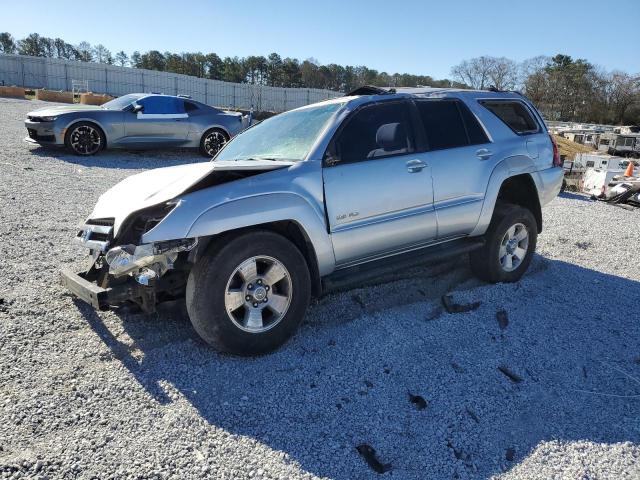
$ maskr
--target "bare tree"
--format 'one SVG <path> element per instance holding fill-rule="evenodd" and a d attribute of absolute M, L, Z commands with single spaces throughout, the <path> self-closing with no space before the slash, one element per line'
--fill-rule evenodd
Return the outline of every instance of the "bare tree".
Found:
<path fill-rule="evenodd" d="M 518 82 L 518 65 L 512 60 L 502 57 L 481 56 L 476 58 L 465 60 L 452 68 L 451 73 L 457 80 L 475 89 L 485 89 L 491 86 L 501 90 L 507 90 L 514 89 Z"/>
<path fill-rule="evenodd" d="M 490 73 L 493 66 L 493 62 L 492 57 L 484 56 L 473 58 L 473 59 L 463 61 L 451 69 L 452 76 L 463 83 L 475 89 L 484 89 L 490 87 Z"/>
<path fill-rule="evenodd" d="M 98 44 L 93 48 L 94 60 L 98 63 L 109 63 L 108 60 L 112 57 L 110 52 L 103 44 Z"/>

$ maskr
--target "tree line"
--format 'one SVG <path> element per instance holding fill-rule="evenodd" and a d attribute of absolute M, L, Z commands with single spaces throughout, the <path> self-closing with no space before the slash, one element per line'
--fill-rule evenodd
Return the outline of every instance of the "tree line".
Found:
<path fill-rule="evenodd" d="M 221 57 L 215 53 L 187 52 L 178 53 L 153 50 L 145 52 L 135 51 L 129 55 L 123 51 L 113 53 L 102 44 L 94 45 L 84 41 L 74 46 L 60 38 L 50 38 L 33 33 L 18 41 L 8 32 L 0 33 L 0 52 L 109 64 L 176 73 L 224 81 L 282 87 L 319 88 L 347 92 L 364 84 L 388 87 L 420 86 L 486 89 L 492 87 L 502 90 L 519 90 L 531 99 L 547 119 L 552 120 L 615 124 L 640 124 L 640 74 L 633 75 L 620 71 L 607 71 L 592 64 L 584 59 L 574 59 L 570 56 L 561 54 L 551 57 L 540 56 L 519 63 L 504 57 L 483 56 L 462 61 L 451 69 L 451 79 L 435 80 L 432 76 L 381 72 L 364 66 L 320 65 L 313 57 L 302 61 L 274 53 L 267 56 Z"/>
<path fill-rule="evenodd" d="M 412 86 L 421 85 L 439 87 L 464 86 L 448 79 L 435 80 L 431 76 L 382 72 L 363 66 L 345 66 L 334 64 L 320 65 L 317 60 L 310 58 L 302 61 L 288 57 L 283 58 L 275 52 L 267 56 L 221 57 L 215 53 L 189 52 L 176 53 L 153 50 L 145 52 L 134 51 L 129 55 L 123 51 L 113 53 L 101 43 L 93 46 L 86 41 L 73 46 L 60 38 L 50 38 L 33 33 L 18 41 L 8 32 L 0 33 L 0 52 L 43 57 L 60 58 L 80 61 L 101 63 L 183 74 L 199 77 L 239 83 L 248 83 L 280 87 L 319 88 L 345 92 L 365 84 L 371 84 L 381 86 Z"/>

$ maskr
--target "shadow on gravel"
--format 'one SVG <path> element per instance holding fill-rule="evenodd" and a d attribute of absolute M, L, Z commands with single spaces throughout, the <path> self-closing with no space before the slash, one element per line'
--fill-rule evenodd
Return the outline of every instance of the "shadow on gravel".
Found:
<path fill-rule="evenodd" d="M 584 440 L 607 444 L 619 442 L 640 443 L 640 398 L 630 396 L 640 394 L 640 323 L 638 319 L 640 283 L 536 256 L 531 273 L 515 285 L 481 285 L 470 283 L 464 266 L 431 279 L 420 275 L 367 289 L 326 297 L 312 307 L 298 335 L 277 353 L 257 358 L 240 358 L 218 355 L 199 340 L 179 309 L 155 318 L 138 315 L 122 317 L 124 327 L 134 343 L 131 347 L 120 342 L 89 307 L 81 311 L 115 356 L 159 403 L 170 403 L 177 393 L 186 398 L 207 422 L 230 433 L 250 437 L 275 450 L 284 452 L 305 470 L 319 476 L 342 479 L 377 477 L 356 451 L 358 444 L 371 445 L 382 464 L 391 464 L 393 478 L 484 478 L 505 472 L 524 460 L 542 442 Z M 480 301 L 478 310 L 450 315 L 441 311 L 439 296 L 457 286 L 452 295 L 465 302 Z M 412 399 L 419 394 L 426 402 L 418 409 Z"/>
<path fill-rule="evenodd" d="M 63 161 L 73 166 L 94 167 L 133 170 L 155 168 L 207 161 L 211 160 L 201 155 L 196 151 L 192 149 L 133 150 L 121 150 L 117 149 L 102 151 L 95 155 L 86 157 L 74 155 L 62 147 L 50 146 L 30 146 L 30 153 L 45 160 L 52 158 Z M 163 162 L 158 165 L 158 161 Z"/>
<path fill-rule="evenodd" d="M 595 201 L 585 194 L 571 193 L 573 192 L 563 191 L 565 192 L 560 192 L 558 195 L 559 197 L 567 199 L 583 201 L 591 203 Z"/>

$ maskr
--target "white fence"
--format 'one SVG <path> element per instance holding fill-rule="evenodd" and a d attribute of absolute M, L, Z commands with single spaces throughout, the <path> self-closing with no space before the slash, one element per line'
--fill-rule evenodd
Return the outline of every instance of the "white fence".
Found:
<path fill-rule="evenodd" d="M 272 87 L 205 79 L 179 74 L 93 63 L 80 62 L 58 59 L 14 55 L 0 54 L 0 84 L 22 86 L 29 88 L 41 88 L 71 91 L 73 80 L 87 80 L 90 91 L 118 96 L 130 93 L 150 92 L 189 95 L 194 99 L 210 105 L 235 108 L 279 112 L 327 99 L 342 96 L 340 92 L 318 89 L 311 89 Z"/>

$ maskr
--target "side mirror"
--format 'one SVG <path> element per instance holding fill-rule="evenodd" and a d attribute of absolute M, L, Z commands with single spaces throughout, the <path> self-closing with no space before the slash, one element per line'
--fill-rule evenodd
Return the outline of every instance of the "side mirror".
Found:
<path fill-rule="evenodd" d="M 138 104 L 134 104 L 133 107 L 132 112 L 135 113 L 142 112 L 144 109 L 143 105 Z"/>

